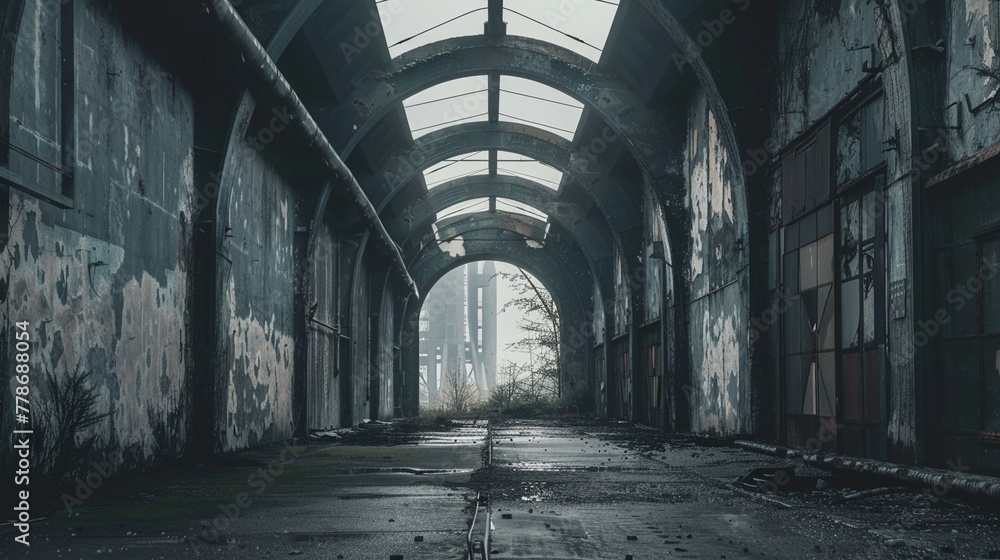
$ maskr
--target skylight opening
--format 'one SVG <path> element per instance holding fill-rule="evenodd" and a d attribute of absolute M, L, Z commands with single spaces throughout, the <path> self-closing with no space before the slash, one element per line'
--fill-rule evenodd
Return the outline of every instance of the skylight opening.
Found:
<path fill-rule="evenodd" d="M 504 19 L 507 23 L 507 34 L 525 36 L 553 43 L 573 51 L 596 62 L 600 59 L 618 8 L 618 0 L 504 0 Z"/>
<path fill-rule="evenodd" d="M 489 173 L 490 156 L 488 151 L 479 151 L 449 158 L 433 165 L 424 171 L 425 184 L 429 190 L 458 178 L 477 175 L 484 175 Z M 497 151 L 497 173 L 503 175 L 512 175 L 533 181 L 553 190 L 558 190 L 563 175 L 561 171 L 530 157 L 508 152 Z"/>
<path fill-rule="evenodd" d="M 442 210 L 436 216 L 436 222 L 454 217 L 481 212 L 486 212 L 490 210 L 489 198 L 477 198 L 457 203 Z M 501 197 L 496 197 L 496 210 L 529 217 L 544 222 L 548 220 L 548 215 L 541 211 L 514 200 Z"/>
<path fill-rule="evenodd" d="M 481 212 L 485 212 L 489 210 L 489 198 L 478 198 L 460 202 L 448 207 L 438 213 L 436 217 L 436 221 L 442 220 L 465 214 L 469 214 Z"/>
<path fill-rule="evenodd" d="M 457 178 L 488 173 L 489 169 L 489 151 L 471 153 L 449 158 L 431 166 L 424 171 L 424 177 L 427 188 L 431 189 Z"/>
<path fill-rule="evenodd" d="M 487 0 L 387 0 L 377 5 L 390 55 L 394 58 L 413 49 L 448 38 L 484 34 L 484 24 L 487 20 Z"/>
<path fill-rule="evenodd" d="M 550 189 L 558 190 L 562 177 L 562 172 L 539 161 L 522 155 L 506 152 L 498 152 L 498 173 L 512 175 L 534 181 Z"/>
<path fill-rule="evenodd" d="M 403 105 L 413 138 L 415 139 L 440 129 L 464 123 L 481 122 L 488 120 L 488 79 L 485 75 L 457 79 L 439 84 L 414 95 L 404 101 Z"/>
<path fill-rule="evenodd" d="M 548 215 L 539 210 L 516 201 L 509 199 L 498 197 L 496 203 L 497 210 L 527 216 L 542 221 L 548 221 Z"/>
<path fill-rule="evenodd" d="M 583 109 L 583 104 L 571 97 L 551 87 L 531 80 L 506 75 L 501 77 L 500 108 L 499 120 L 532 125 L 547 130 L 568 140 L 572 140 L 578 127 Z"/>

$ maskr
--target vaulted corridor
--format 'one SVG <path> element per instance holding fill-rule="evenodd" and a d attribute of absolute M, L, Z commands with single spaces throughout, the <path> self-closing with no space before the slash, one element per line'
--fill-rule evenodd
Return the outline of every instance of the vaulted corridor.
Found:
<path fill-rule="evenodd" d="M 210 549 L 224 555 L 325 554 L 328 532 L 351 558 L 464 556 L 464 529 L 495 528 L 477 556 L 561 558 L 770 555 L 776 557 L 997 557 L 995 508 L 1000 497 L 1000 130 L 1000 6 L 989 0 L 115 0 L 0 0 L 0 359 L 9 373 L 1 408 L 4 549 L 26 552 L 42 539 L 69 555 L 76 512 L 96 510 L 82 556 L 110 549 L 123 519 L 143 515 L 151 524 L 131 529 L 129 554 L 171 557 L 208 504 L 231 504 L 246 470 L 294 448 L 287 493 L 268 485 L 258 514 L 235 521 L 234 545 Z M 914 491 L 955 515 L 939 524 L 912 508 Z M 774 477 L 795 464 L 794 504 L 765 497 L 792 491 Z M 849 487 L 880 506 L 844 512 Z M 561 505 L 524 516 L 522 498 L 552 499 Z M 575 440 L 617 446 L 604 462 Z M 257 535 L 304 534 L 305 549 Z M 975 546 L 950 541 L 938 524 L 975 537 Z M 675 523 L 691 523 L 692 544 L 672 534 Z M 817 518 L 779 515 L 819 503 Z M 406 529 L 379 529 L 383 509 Z M 927 536 L 900 535 L 922 523 L 934 525 Z M 902 515 L 897 526 L 875 520 L 880 511 Z M 156 476 L 176 476 L 176 486 L 157 488 Z"/>

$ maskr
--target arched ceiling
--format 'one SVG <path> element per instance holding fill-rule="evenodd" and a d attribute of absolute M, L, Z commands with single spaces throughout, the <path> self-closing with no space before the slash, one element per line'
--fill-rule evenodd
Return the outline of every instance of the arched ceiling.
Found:
<path fill-rule="evenodd" d="M 446 21 L 400 48 L 387 43 L 407 14 L 385 14 L 414 0 L 339 2 L 319 0 L 297 0 L 276 8 L 261 0 L 243 0 L 238 9 L 286 75 L 365 190 L 396 243 L 411 249 L 448 224 L 435 224 L 437 213 L 452 205 L 477 198 L 509 198 L 541 211 L 591 263 L 604 260 L 616 249 L 631 258 L 641 252 L 643 186 L 653 187 L 666 207 L 680 208 L 684 202 L 681 166 L 686 106 L 671 101 L 683 99 L 683 80 L 712 81 L 703 63 L 686 77 L 670 56 L 692 45 L 682 26 L 709 2 L 666 2 L 655 0 L 596 0 L 555 3 L 556 12 L 544 7 L 547 1 L 481 0 L 460 15 L 464 23 Z M 474 92 L 485 99 L 482 122 L 457 121 L 426 133 L 407 122 L 409 113 L 421 93 L 468 76 L 477 78 L 483 86 Z M 539 116 L 517 120 L 501 114 L 500 97 L 520 94 L 518 102 L 544 105 L 552 101 L 501 85 L 504 79 L 538 82 L 565 94 L 584 107 L 578 124 L 560 127 Z M 565 179 L 548 198 L 525 178 L 502 178 L 496 155 L 501 152 L 517 153 L 560 169 Z M 440 196 L 427 190 L 422 171 L 435 162 L 479 151 L 491 158 L 483 174 L 442 180 Z M 484 253 L 501 254 L 512 230 L 499 227 L 475 231 L 475 244 Z M 307 203 L 317 205 L 316 220 L 326 215 L 347 220 L 330 188 Z M 604 4 L 612 17 L 564 17 L 560 5 Z M 607 43 L 576 44 L 584 33 L 567 27 L 570 20 L 583 29 L 608 25 Z M 488 249 L 484 231 L 495 236 L 493 251 Z M 441 13 L 421 17 L 449 19 L 440 1 Z M 687 235 L 682 223 L 669 238 Z M 551 20 L 543 27 L 537 9 Z M 358 251 L 365 252 L 367 232 Z"/>

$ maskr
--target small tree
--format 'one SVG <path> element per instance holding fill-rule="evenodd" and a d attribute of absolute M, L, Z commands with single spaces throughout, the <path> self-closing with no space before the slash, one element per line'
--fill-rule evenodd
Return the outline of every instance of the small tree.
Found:
<path fill-rule="evenodd" d="M 469 381 L 468 375 L 461 371 L 451 371 L 444 375 L 440 390 L 439 400 L 443 409 L 456 414 L 465 414 L 477 400 L 477 387 Z"/>
<path fill-rule="evenodd" d="M 537 402 L 546 399 L 559 397 L 559 373 L 560 319 L 557 308 L 551 294 L 537 286 L 530 276 L 519 268 L 517 273 L 499 272 L 498 276 L 508 281 L 517 295 L 503 306 L 501 313 L 509 309 L 518 310 L 522 314 L 517 326 L 526 333 L 525 337 L 507 346 L 507 348 L 527 352 L 532 355 L 533 361 L 529 368 L 527 379 L 523 380 L 521 384 L 528 398 Z"/>
<path fill-rule="evenodd" d="M 502 412 L 506 412 L 516 407 L 522 390 L 521 376 L 523 372 L 522 366 L 518 364 L 505 360 L 500 369 L 497 383 L 490 395 L 490 405 Z"/>

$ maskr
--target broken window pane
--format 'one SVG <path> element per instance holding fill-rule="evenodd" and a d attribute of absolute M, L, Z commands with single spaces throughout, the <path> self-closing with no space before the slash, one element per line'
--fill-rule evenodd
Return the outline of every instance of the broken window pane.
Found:
<path fill-rule="evenodd" d="M 823 352 L 818 355 L 819 359 L 818 363 L 819 369 L 817 379 L 817 401 L 818 405 L 817 414 L 831 417 L 836 415 L 836 401 L 835 366 L 836 360 L 834 352 Z"/>
<path fill-rule="evenodd" d="M 841 315 L 842 327 L 841 332 L 842 348 L 849 348 L 858 346 L 860 342 L 859 332 L 860 320 L 860 307 L 859 280 L 855 279 L 848 282 L 843 283 L 841 293 Z"/>
<path fill-rule="evenodd" d="M 803 402 L 802 409 L 803 414 L 813 415 L 817 414 L 817 406 L 816 391 L 818 372 L 818 365 L 814 362 L 810 361 L 806 370 L 805 387 L 802 398 Z"/>
<path fill-rule="evenodd" d="M 811 352 L 815 351 L 815 342 L 814 335 L 817 328 L 818 318 L 817 290 L 812 290 L 802 294 L 802 310 L 800 348 L 802 352 Z"/>
<path fill-rule="evenodd" d="M 835 312 L 836 308 L 835 303 L 834 291 L 832 286 L 826 286 L 818 290 L 818 314 L 819 320 L 817 338 L 817 348 L 820 350 L 831 350 L 835 348 Z"/>
<path fill-rule="evenodd" d="M 842 261 L 840 273 L 844 279 L 854 277 L 860 273 L 859 262 L 860 222 L 860 201 L 854 201 L 841 210 L 841 247 L 840 252 Z"/>
<path fill-rule="evenodd" d="M 883 116 L 884 99 L 880 96 L 861 109 L 862 117 L 863 136 L 861 141 L 862 149 L 862 164 L 863 172 L 871 169 L 884 160 L 884 152 Z"/>
<path fill-rule="evenodd" d="M 873 239 L 876 234 L 876 229 L 879 217 L 885 214 L 884 200 L 874 191 L 865 194 L 863 201 L 862 216 L 862 239 L 867 241 Z"/>
<path fill-rule="evenodd" d="M 833 235 L 828 235 L 817 241 L 817 285 L 821 285 L 828 284 L 833 282 L 833 250 L 834 246 Z"/>
<path fill-rule="evenodd" d="M 842 185 L 860 177 L 862 164 L 861 145 L 861 111 L 856 111 L 841 123 L 837 131 L 837 152 L 836 156 L 837 184 Z"/>
<path fill-rule="evenodd" d="M 813 242 L 803 247 L 799 252 L 799 287 L 800 291 L 806 291 L 815 288 L 817 284 L 817 243 Z"/>
<path fill-rule="evenodd" d="M 875 340 L 875 273 L 867 270 L 863 279 L 864 285 L 864 326 L 865 344 Z M 874 255 L 870 255 L 866 249 L 865 256 L 866 269 L 868 268 L 867 263 L 875 261 Z"/>

